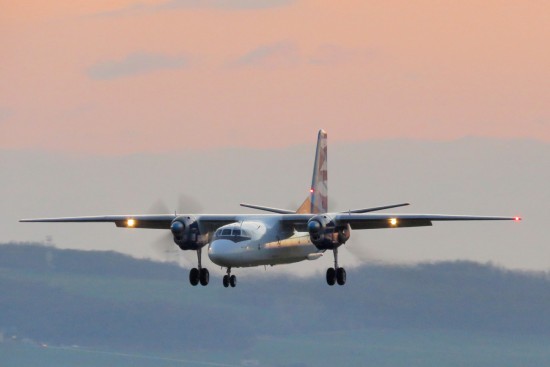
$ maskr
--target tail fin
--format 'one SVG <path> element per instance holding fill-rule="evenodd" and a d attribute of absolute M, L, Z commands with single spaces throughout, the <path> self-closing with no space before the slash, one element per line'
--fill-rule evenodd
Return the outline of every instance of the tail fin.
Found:
<path fill-rule="evenodd" d="M 313 173 L 312 182 L 310 190 L 310 195 L 304 202 L 296 212 L 299 213 L 314 213 L 316 214 L 328 212 L 328 207 L 327 164 L 327 134 L 324 130 L 320 130 L 318 134 L 318 138 Z"/>

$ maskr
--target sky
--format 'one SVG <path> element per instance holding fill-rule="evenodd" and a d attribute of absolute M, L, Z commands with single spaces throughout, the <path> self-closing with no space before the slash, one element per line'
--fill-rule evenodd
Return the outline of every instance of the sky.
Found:
<path fill-rule="evenodd" d="M 4 149 L 28 149 L 69 153 L 106 155 L 236 147 L 274 148 L 309 143 L 311 132 L 321 127 L 331 132 L 332 141 L 354 142 L 375 139 L 409 138 L 448 141 L 466 136 L 505 138 L 532 138 L 546 142 L 550 141 L 550 51 L 546 45 L 550 35 L 550 5 L 545 1 L 414 1 L 354 1 L 344 2 L 295 0 L 217 0 L 201 1 L 185 0 L 145 1 L 108 1 L 4 2 L 0 16 L 0 79 L 0 147 Z"/>
<path fill-rule="evenodd" d="M 335 208 L 344 209 L 412 201 L 416 206 L 407 212 L 489 215 L 524 215 L 522 227 L 449 226 L 389 234 L 377 232 L 356 235 L 370 246 L 362 253 L 343 255 L 348 264 L 359 264 L 365 257 L 393 262 L 471 259 L 515 268 L 549 270 L 550 251 L 546 249 L 549 191 L 544 183 L 550 181 L 550 63 L 550 5 L 545 1 L 351 1 L 342 3 L 300 0 L 170 0 L 166 1 L 107 1 L 5 2 L 0 13 L 0 95 L 1 241 L 43 240 L 50 234 L 58 247 L 117 250 L 140 257 L 156 256 L 148 246 L 156 240 L 158 233 L 121 231 L 115 228 L 56 225 L 51 226 L 15 224 L 18 218 L 151 212 L 164 207 L 173 211 L 176 201 L 211 212 L 241 212 L 238 202 L 293 208 L 307 195 L 316 132 L 323 127 L 329 134 L 330 197 Z"/>

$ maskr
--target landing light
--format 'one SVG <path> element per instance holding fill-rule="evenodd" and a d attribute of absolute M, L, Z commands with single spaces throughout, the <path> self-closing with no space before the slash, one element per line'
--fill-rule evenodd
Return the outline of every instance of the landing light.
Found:
<path fill-rule="evenodd" d="M 391 218 L 389 221 L 392 226 L 396 226 L 398 222 L 396 218 Z"/>
<path fill-rule="evenodd" d="M 134 227 L 136 223 L 137 222 L 133 219 L 128 219 L 127 222 L 127 226 L 130 227 Z"/>

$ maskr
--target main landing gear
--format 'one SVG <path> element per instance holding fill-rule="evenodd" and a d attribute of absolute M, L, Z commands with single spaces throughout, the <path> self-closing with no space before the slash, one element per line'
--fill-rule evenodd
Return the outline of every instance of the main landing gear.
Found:
<path fill-rule="evenodd" d="M 342 267 L 338 267 L 338 248 L 334 248 L 333 252 L 334 254 L 334 268 L 328 268 L 326 274 L 326 280 L 328 285 L 333 286 L 336 282 L 339 285 L 344 285 L 346 282 L 346 270 Z"/>
<path fill-rule="evenodd" d="M 208 285 L 209 281 L 209 272 L 207 268 L 202 268 L 201 259 L 202 249 L 197 249 L 198 264 L 198 268 L 191 268 L 189 275 L 189 280 L 192 286 L 199 285 L 199 281 L 202 286 Z"/>
<path fill-rule="evenodd" d="M 231 275 L 231 267 L 228 267 L 227 269 L 227 273 L 223 278 L 223 286 L 226 288 L 230 286 L 233 287 L 235 287 L 237 283 L 237 280 L 235 275 Z"/>

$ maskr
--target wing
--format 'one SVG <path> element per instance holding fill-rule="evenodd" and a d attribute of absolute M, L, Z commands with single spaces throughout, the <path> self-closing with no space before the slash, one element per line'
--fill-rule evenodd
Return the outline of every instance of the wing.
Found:
<path fill-rule="evenodd" d="M 520 221 L 520 217 L 471 216 L 463 215 L 417 214 L 365 214 L 350 212 L 346 213 L 326 213 L 339 225 L 350 225 L 352 229 L 360 229 L 394 228 L 431 226 L 433 221 L 476 221 L 499 220 L 509 220 Z M 170 229 L 171 222 L 181 215 L 169 214 L 158 214 L 154 215 L 123 215 L 99 216 L 24 219 L 19 222 L 74 222 L 78 223 L 91 222 L 114 222 L 117 227 L 132 228 Z M 258 219 L 258 217 L 273 217 L 268 215 L 260 216 L 252 216 L 233 214 L 225 215 L 194 215 L 203 233 L 214 231 L 221 226 L 250 218 Z M 307 223 L 315 214 L 282 214 L 276 216 L 283 228 L 290 229 L 294 228 L 299 231 L 307 231 Z"/>
<path fill-rule="evenodd" d="M 505 220 L 521 221 L 520 217 L 482 216 L 458 215 L 424 214 L 358 214 L 351 212 L 346 213 L 328 213 L 327 216 L 329 216 L 339 225 L 344 225 L 349 224 L 351 228 L 355 230 L 385 228 L 396 228 L 411 227 L 432 226 L 432 222 L 437 221 L 482 221 Z M 292 227 L 300 231 L 307 231 L 307 221 L 314 216 L 310 214 L 295 214 L 293 215 L 287 215 L 283 216 L 282 221 L 285 226 Z"/>
<path fill-rule="evenodd" d="M 100 216 L 65 217 L 53 218 L 22 219 L 20 222 L 73 222 L 77 223 L 98 222 L 108 222 L 115 223 L 116 227 L 135 228 L 169 229 L 171 223 L 177 216 L 173 214 L 158 214 L 154 215 L 122 215 Z"/>
<path fill-rule="evenodd" d="M 114 223 L 117 227 L 130 228 L 168 229 L 170 229 L 171 224 L 174 219 L 180 216 L 187 216 L 182 214 L 156 214 L 152 215 L 122 215 L 100 216 L 67 217 L 51 218 L 22 219 L 20 222 L 61 222 L 86 223 L 93 222 L 97 223 L 106 222 Z M 235 222 L 239 220 L 239 215 L 193 215 L 201 228 L 201 232 L 208 232 L 213 231 L 223 225 Z"/>
<path fill-rule="evenodd" d="M 388 228 L 431 226 L 433 221 L 483 221 L 506 220 L 512 220 L 519 221 L 520 217 L 506 217 L 484 216 L 454 215 L 426 214 L 347 214 L 344 213 L 336 215 L 335 219 L 339 223 L 343 223 L 350 224 L 352 229 L 365 229 Z"/>

